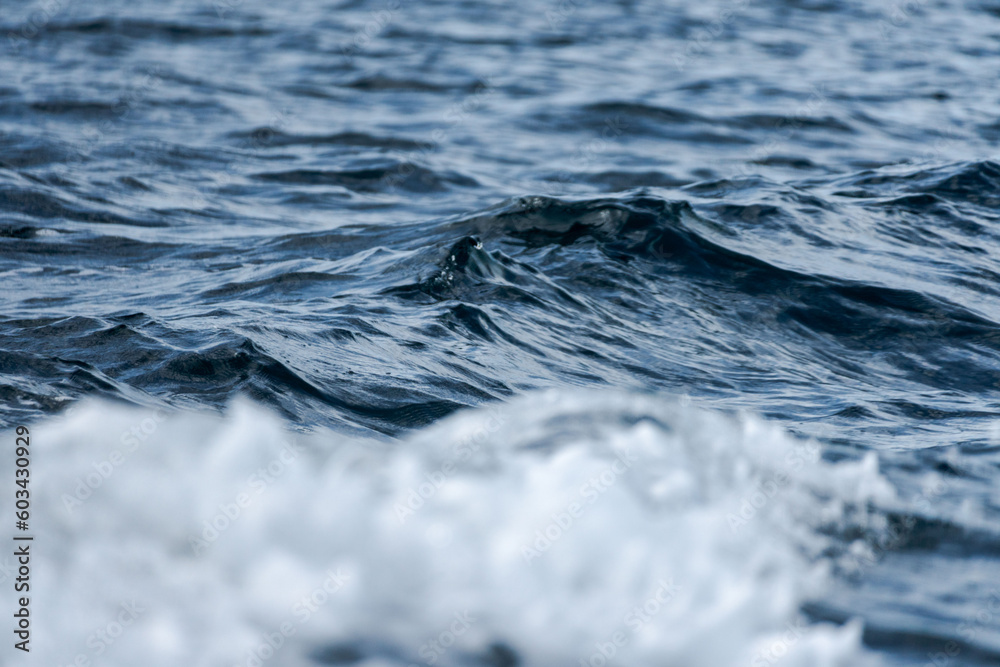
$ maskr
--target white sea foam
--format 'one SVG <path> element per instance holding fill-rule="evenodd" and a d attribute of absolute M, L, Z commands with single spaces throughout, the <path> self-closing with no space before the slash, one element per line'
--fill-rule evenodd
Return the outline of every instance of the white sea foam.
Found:
<path fill-rule="evenodd" d="M 236 402 L 224 417 L 198 413 L 166 415 L 95 402 L 32 428 L 33 550 L 32 574 L 33 650 L 25 664 L 68 665 L 81 656 L 101 665 L 300 665 L 330 647 L 353 645 L 365 664 L 469 664 L 503 644 L 526 665 L 748 665 L 860 665 L 870 658 L 859 645 L 860 625 L 808 624 L 798 614 L 803 601 L 821 596 L 830 582 L 830 554 L 848 547 L 838 535 L 850 529 L 883 530 L 881 515 L 865 508 L 891 501 L 892 490 L 871 459 L 833 464 L 821 459 L 817 445 L 795 440 L 762 420 L 707 412 L 665 399 L 605 391 L 540 393 L 454 416 L 397 443 L 361 441 L 329 433 L 290 435 L 275 416 L 250 402 Z"/>

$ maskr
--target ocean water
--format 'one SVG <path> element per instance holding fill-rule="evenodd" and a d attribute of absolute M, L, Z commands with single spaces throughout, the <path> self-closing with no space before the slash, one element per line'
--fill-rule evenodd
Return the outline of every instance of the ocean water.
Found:
<path fill-rule="evenodd" d="M 645 2 L 183 1 L 0 3 L 0 435 L 13 445 L 17 425 L 32 431 L 32 654 L 3 647 L 4 664 L 199 665 L 709 666 L 1000 665 L 1000 4 L 986 0 Z M 3 517 L 12 518 L 15 458 L 0 457 Z M 0 557 L 0 583 L 11 601 L 12 556 Z"/>

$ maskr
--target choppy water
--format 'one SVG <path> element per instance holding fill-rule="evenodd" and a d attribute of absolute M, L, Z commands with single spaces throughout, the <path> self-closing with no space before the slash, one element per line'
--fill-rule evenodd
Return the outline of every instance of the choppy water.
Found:
<path fill-rule="evenodd" d="M 48 2 L 0 7 L 0 424 L 39 424 L 40 532 L 69 546 L 51 559 L 44 584 L 70 601 L 42 620 L 68 639 L 49 642 L 51 660 L 70 662 L 122 598 L 141 590 L 151 610 L 104 658 L 122 664 L 246 664 L 248 648 L 292 607 L 282 592 L 314 589 L 334 560 L 353 573 L 352 586 L 267 662 L 285 664 L 367 660 L 427 664 L 420 645 L 467 608 L 483 619 L 439 660 L 449 664 L 579 664 L 621 626 L 622 613 L 671 576 L 681 592 L 615 658 L 629 664 L 996 664 L 1000 659 L 1000 263 L 1000 160 L 1000 5 L 992 2 L 476 2 Z M 278 456 L 281 428 L 296 431 L 316 458 L 269 487 L 259 514 L 239 522 L 211 554 L 191 554 L 187 538 L 245 487 L 254 463 Z M 580 484 L 632 445 L 648 458 L 538 564 L 518 550 L 571 500 Z M 153 442 L 74 510 L 62 500 L 146 414 L 101 403 L 69 404 L 93 395 L 176 413 L 144 436 Z M 488 459 L 464 458 L 412 522 L 399 521 L 397 503 L 479 428 Z M 773 426 L 821 442 L 822 455 L 800 470 L 782 457 L 803 443 L 766 431 Z M 219 421 L 195 411 L 223 409 L 241 395 L 278 413 L 281 426 L 243 406 Z M 757 507 L 746 530 L 732 519 L 752 496 L 775 486 L 775 475 L 789 476 Z M 789 622 L 807 624 L 806 637 L 770 654 Z M 207 591 L 214 607 L 195 613 L 184 588 Z M 772 426 L 721 417 L 717 411 L 757 413 Z M 126 540 L 112 558 L 100 535 Z"/>

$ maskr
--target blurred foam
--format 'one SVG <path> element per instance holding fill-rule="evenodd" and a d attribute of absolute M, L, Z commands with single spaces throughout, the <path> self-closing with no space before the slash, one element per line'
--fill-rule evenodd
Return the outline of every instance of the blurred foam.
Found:
<path fill-rule="evenodd" d="M 33 428 L 34 566 L 35 664 L 70 664 L 79 654 L 106 665 L 405 664 L 603 665 L 607 657 L 631 665 L 859 665 L 870 658 L 860 646 L 860 625 L 808 624 L 799 608 L 829 587 L 837 555 L 850 549 L 848 536 L 885 531 L 885 518 L 870 508 L 893 501 L 893 489 L 879 474 L 875 458 L 827 463 L 816 443 L 796 440 L 756 417 L 723 415 L 657 397 L 616 392 L 550 392 L 457 414 L 398 443 L 360 440 L 328 432 L 292 436 L 274 414 L 246 401 L 235 402 L 224 417 L 201 413 L 161 414 L 93 401 Z"/>

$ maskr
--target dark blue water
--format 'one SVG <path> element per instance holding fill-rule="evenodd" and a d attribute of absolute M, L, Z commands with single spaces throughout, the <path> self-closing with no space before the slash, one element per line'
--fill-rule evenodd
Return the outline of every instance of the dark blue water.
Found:
<path fill-rule="evenodd" d="M 1000 614 L 961 634 L 959 624 L 990 606 L 991 586 L 1000 586 L 1000 220 L 1000 3 L 946 1 L 539 2 L 136 2 L 48 0 L 0 7 L 0 424 L 38 421 L 89 395 L 170 409 L 222 408 L 238 394 L 270 406 L 298 430 L 331 429 L 356 435 L 401 437 L 459 410 L 549 387 L 621 388 L 686 395 L 705 408 L 752 411 L 823 443 L 828 459 L 852 459 L 872 451 L 903 496 L 919 496 L 927 474 L 944 479 L 934 518 L 913 510 L 914 527 L 861 576 L 805 610 L 815 619 L 864 619 L 864 642 L 890 664 L 924 664 L 953 640 L 961 649 L 950 665 L 1000 662 Z"/>

